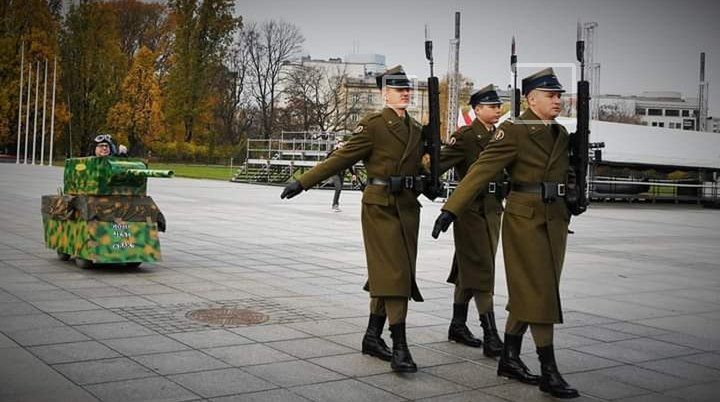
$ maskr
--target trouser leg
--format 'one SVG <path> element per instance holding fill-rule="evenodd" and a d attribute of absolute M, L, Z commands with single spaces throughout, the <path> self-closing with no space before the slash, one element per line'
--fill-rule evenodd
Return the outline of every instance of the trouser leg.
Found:
<path fill-rule="evenodd" d="M 387 315 L 385 307 L 385 299 L 380 297 L 371 297 L 370 300 L 370 310 L 371 314 L 382 315 L 380 316 L 385 316 Z"/>
<path fill-rule="evenodd" d="M 408 307 L 408 299 L 401 297 L 384 297 L 385 311 L 386 309 L 389 324 L 392 325 L 399 323 L 404 323 L 406 319 L 407 315 Z"/>
<path fill-rule="evenodd" d="M 334 189 L 333 206 L 338 206 L 339 204 L 339 199 L 343 184 L 343 179 L 342 175 L 337 175 L 333 176 L 332 180 L 334 185 Z"/>
<path fill-rule="evenodd" d="M 546 324 L 530 323 L 529 325 L 532 336 L 536 347 L 543 347 L 548 346 L 553 344 L 553 338 L 554 328 L 553 324 Z"/>
<path fill-rule="evenodd" d="M 482 291 L 478 290 L 473 290 L 473 296 L 477 310 L 480 315 L 489 312 L 493 310 L 493 297 L 491 292 Z"/>

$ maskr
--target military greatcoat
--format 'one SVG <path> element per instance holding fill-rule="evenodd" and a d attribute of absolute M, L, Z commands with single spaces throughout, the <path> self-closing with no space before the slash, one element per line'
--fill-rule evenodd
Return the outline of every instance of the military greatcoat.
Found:
<path fill-rule="evenodd" d="M 350 139 L 342 149 L 337 150 L 328 158 L 301 176 L 298 180 L 306 189 L 363 159 L 369 180 L 362 197 L 361 219 L 368 269 L 368 287 L 372 297 L 407 297 L 422 302 L 422 297 L 416 284 L 415 273 L 419 226 L 420 204 L 417 199 L 418 194 L 411 190 L 403 190 L 398 193 L 390 194 L 386 186 L 372 184 L 370 178 L 386 179 L 391 175 L 417 176 L 421 167 L 422 148 L 421 125 L 409 116 L 403 120 L 391 108 L 385 108 L 381 112 L 368 115 L 361 120 Z"/>
<path fill-rule="evenodd" d="M 494 277 L 495 257 L 499 238 L 501 219 L 503 209 L 501 201 L 486 191 L 481 191 L 459 217 L 453 226 L 455 247 L 455 253 L 448 282 L 456 284 L 460 289 L 472 289 L 487 292 L 494 292 Z M 464 178 L 469 168 L 477 159 L 481 151 L 487 146 L 494 132 L 489 132 L 479 120 L 475 119 L 471 125 L 463 127 L 453 134 L 448 145 L 444 146 L 441 152 L 441 170 L 445 171 L 454 166 L 460 179 Z M 505 176 L 499 173 L 494 180 L 501 183 Z"/>
<path fill-rule="evenodd" d="M 550 203 L 544 203 L 540 194 L 512 191 L 508 197 L 502 225 L 502 237 L 509 297 L 507 308 L 517 320 L 533 323 L 562 323 L 562 312 L 559 294 L 559 282 L 564 260 L 570 214 L 563 198 Z M 512 181 L 526 183 L 552 182 L 566 183 L 569 164 L 568 149 L 569 140 L 566 129 L 557 123 L 545 124 L 528 110 L 515 123 L 507 122 L 502 124 L 491 141 L 448 200 L 443 209 L 459 216 L 470 206 L 477 196 L 501 169 L 507 168 Z"/>

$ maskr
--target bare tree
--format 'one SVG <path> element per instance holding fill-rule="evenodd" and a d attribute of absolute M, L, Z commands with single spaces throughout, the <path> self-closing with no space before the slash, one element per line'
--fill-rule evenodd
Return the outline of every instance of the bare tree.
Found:
<path fill-rule="evenodd" d="M 316 127 L 322 131 L 335 131 L 346 128 L 350 116 L 359 100 L 354 98 L 349 99 L 346 85 L 348 76 L 345 70 L 333 72 L 310 66 L 300 65 L 292 68 L 287 75 L 287 86 L 285 92 L 288 98 L 288 107 L 295 109 L 292 114 L 301 121 L 303 130 L 308 130 L 312 127 Z"/>
<path fill-rule="evenodd" d="M 276 113 L 276 103 L 282 79 L 282 66 L 292 58 L 299 54 L 304 38 L 297 26 L 287 22 L 271 20 L 259 25 L 255 23 L 248 24 L 242 32 L 244 42 L 248 52 L 249 76 L 252 82 L 251 91 L 259 109 L 262 126 L 262 134 L 264 138 L 269 138 L 274 128 Z"/>
<path fill-rule="evenodd" d="M 315 115 L 317 107 L 314 101 L 319 90 L 320 83 L 323 77 L 322 71 L 317 68 L 308 66 L 298 65 L 291 68 L 286 77 L 287 83 L 284 93 L 287 99 L 286 108 L 286 115 L 292 120 L 288 123 L 293 126 L 293 121 L 298 122 L 299 128 L 308 132 L 315 123 Z"/>
<path fill-rule="evenodd" d="M 215 78 L 214 89 L 218 101 L 215 107 L 216 122 L 220 136 L 219 140 L 224 143 L 231 144 L 236 144 L 240 142 L 241 136 L 240 122 L 238 118 L 243 101 L 247 102 L 247 97 L 244 90 L 247 77 L 247 48 L 240 42 L 241 36 L 233 45 L 224 59 L 221 68 Z"/>

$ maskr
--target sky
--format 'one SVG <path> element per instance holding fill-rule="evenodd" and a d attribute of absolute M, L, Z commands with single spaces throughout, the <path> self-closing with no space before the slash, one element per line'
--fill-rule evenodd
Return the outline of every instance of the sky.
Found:
<path fill-rule="evenodd" d="M 510 83 L 509 58 L 511 36 L 516 36 L 519 63 L 538 63 L 560 65 L 574 62 L 577 20 L 597 22 L 596 58 L 601 65 L 600 93 L 630 95 L 648 91 L 678 91 L 685 97 L 697 97 L 700 51 L 706 52 L 707 76 L 710 80 L 710 116 L 720 117 L 720 0 L 455 0 L 446 1 L 416 0 L 238 0 L 235 11 L 245 19 L 259 22 L 272 19 L 289 21 L 299 27 L 305 38 L 303 53 L 317 59 L 346 56 L 358 45 L 360 53 L 385 54 L 387 66 L 402 64 L 408 74 L 424 77 L 430 74 L 424 55 L 424 32 L 426 23 L 434 46 L 436 75 L 445 74 L 448 66 L 450 40 L 454 34 L 454 13 L 461 11 L 460 72 L 471 78 L 477 89 L 492 82 L 503 89 Z M 557 67 L 556 72 L 566 87 L 572 85 L 571 67 Z M 520 79 L 540 68 L 519 66 Z"/>

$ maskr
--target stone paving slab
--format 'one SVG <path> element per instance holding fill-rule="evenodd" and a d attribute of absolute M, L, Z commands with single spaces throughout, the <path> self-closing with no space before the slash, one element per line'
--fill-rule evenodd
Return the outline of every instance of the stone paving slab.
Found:
<path fill-rule="evenodd" d="M 496 361 L 482 356 L 482 351 L 447 341 L 447 328 L 452 312 L 452 287 L 445 282 L 453 249 L 451 233 L 435 241 L 428 236 L 441 204 L 421 199 L 422 208 L 417 275 L 426 303 L 410 303 L 408 339 L 420 372 L 409 375 L 394 374 L 387 363 L 359 353 L 367 318 L 368 295 L 360 289 L 365 281 L 365 262 L 359 218 L 360 192 L 343 192 L 341 213 L 330 212 L 331 191 L 309 191 L 290 201 L 279 200 L 280 188 L 188 179 L 151 180 L 149 191 L 168 219 L 168 232 L 160 235 L 164 261 L 134 269 L 104 265 L 86 271 L 56 259 L 53 251 L 44 248 L 39 206 L 40 195 L 53 193 L 61 180 L 61 169 L 0 164 L 0 210 L 9 211 L 0 223 L 0 400 L 105 400 L 317 401 L 414 400 L 439 401 L 551 401 L 539 389 L 495 376 Z M 567 379 L 583 393 L 579 401 L 667 402 L 715 400 L 720 391 L 720 216 L 720 212 L 691 206 L 597 205 L 573 221 L 561 286 L 565 323 L 557 326 L 555 340 L 558 362 Z M 186 315 L 195 309 L 222 306 L 250 308 L 270 317 L 261 325 L 214 325 L 190 320 Z M 505 326 L 507 293 L 503 261 L 498 259 L 495 302 L 498 328 Z M 534 372 L 539 369 L 531 336 L 523 341 L 523 359 Z M 467 326 L 477 335 L 483 334 L 472 305 Z"/>

